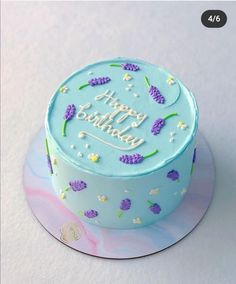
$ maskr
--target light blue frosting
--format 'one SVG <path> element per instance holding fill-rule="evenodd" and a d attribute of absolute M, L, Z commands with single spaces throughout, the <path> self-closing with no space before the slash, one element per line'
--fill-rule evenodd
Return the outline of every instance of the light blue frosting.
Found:
<path fill-rule="evenodd" d="M 51 99 L 46 116 L 46 128 L 48 138 L 53 142 L 61 156 L 64 160 L 88 173 L 92 173 L 96 175 L 115 177 L 124 177 L 141 176 L 145 174 L 151 173 L 163 167 L 180 156 L 192 141 L 197 131 L 198 116 L 198 112 L 195 100 L 190 91 L 174 76 L 167 71 L 154 65 L 140 60 L 127 58 L 118 58 L 116 59 L 108 60 L 89 65 L 76 72 L 63 82 Z M 106 90 L 115 91 L 114 98 L 118 99 L 120 103 L 124 104 L 136 111 L 147 115 L 147 117 L 139 127 L 130 129 L 126 134 L 130 134 L 136 137 L 143 138 L 145 142 L 133 150 L 126 151 L 115 149 L 89 136 L 82 138 L 77 137 L 81 130 L 91 133 L 101 139 L 119 147 L 131 147 L 126 143 L 121 141 L 116 137 L 114 137 L 85 120 L 80 120 L 75 116 L 67 123 L 66 132 L 66 137 L 62 137 L 62 126 L 64 121 L 63 117 L 66 109 L 69 104 L 75 104 L 77 113 L 82 105 L 89 103 L 93 105 L 85 111 L 88 115 L 96 111 L 102 115 L 107 113 L 111 113 L 115 111 L 104 99 L 96 102 L 95 97 L 105 92 Z M 119 159 L 120 155 L 138 153 L 145 155 L 147 154 L 157 149 L 159 153 L 145 160 L 141 164 L 129 165 L 122 163 Z M 157 87 L 166 100 L 165 104 L 159 104 L 153 100 L 148 91 L 149 89 L 145 83 L 144 76 L 147 76 L 151 84 Z M 179 114 L 166 120 L 166 124 L 158 135 L 154 135 L 150 132 L 155 119 L 162 118 L 174 112 Z M 88 86 L 80 91 L 78 88 L 92 78 L 103 77 L 109 76 L 112 80 L 106 84 L 92 87 Z M 136 64 L 141 68 L 136 72 L 124 70 L 120 67 L 111 67 L 110 64 L 122 64 L 126 62 Z M 119 124 L 114 121 L 123 114 L 119 114 L 114 120 L 112 124 L 113 128 L 122 129 L 138 119 L 130 117 Z M 98 154 L 101 157 L 97 163 L 92 162 L 87 156 L 92 153 Z M 183 121 L 187 127 L 185 130 L 177 127 L 179 121 Z M 168 84 L 167 79 L 171 74 L 174 78 L 174 85 Z M 133 79 L 128 81 L 122 79 L 127 72 Z M 64 93 L 59 92 L 62 86 L 68 87 L 68 91 Z M 169 141 L 171 132 L 175 133 L 173 143 Z M 78 156 L 78 152 L 82 153 L 83 157 Z M 88 144 L 88 149 L 84 146 Z M 76 146 L 71 149 L 71 145 Z M 130 83 L 134 86 L 129 87 Z"/>

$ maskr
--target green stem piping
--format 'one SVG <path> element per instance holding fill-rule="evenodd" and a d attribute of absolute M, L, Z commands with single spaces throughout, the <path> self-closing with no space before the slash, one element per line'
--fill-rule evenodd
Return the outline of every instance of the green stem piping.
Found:
<path fill-rule="evenodd" d="M 144 156 L 143 158 L 145 159 L 150 157 L 153 156 L 159 152 L 159 150 L 156 150 L 152 152 L 151 153 Z"/>
<path fill-rule="evenodd" d="M 67 120 L 64 120 L 64 121 L 62 129 L 62 136 L 64 136 L 65 138 L 66 134 L 66 128 Z"/>
<path fill-rule="evenodd" d="M 116 64 L 114 63 L 109 65 L 112 67 L 121 67 L 121 65 L 120 64 Z"/>
<path fill-rule="evenodd" d="M 194 164 L 192 164 L 191 171 L 190 170 L 190 175 L 192 175 L 194 170 Z"/>
<path fill-rule="evenodd" d="M 119 218 L 122 217 L 123 213 L 124 212 L 120 211 L 117 213 L 117 215 Z"/>
<path fill-rule="evenodd" d="M 47 139 L 45 139 L 46 151 L 47 155 L 50 156 L 49 150 L 48 143 Z"/>
<path fill-rule="evenodd" d="M 150 83 L 148 78 L 147 77 L 146 75 L 144 78 L 144 80 L 148 87 L 149 85 L 150 87 Z"/>
<path fill-rule="evenodd" d="M 172 113 L 164 117 L 164 120 L 166 120 L 174 116 L 175 116 L 179 115 L 176 113 Z"/>
<path fill-rule="evenodd" d="M 147 204 L 150 206 L 152 206 L 154 203 L 148 200 L 147 199 Z"/>
<path fill-rule="evenodd" d="M 82 85 L 79 87 L 79 90 L 81 90 L 86 87 L 89 86 L 89 83 L 86 83 Z"/>

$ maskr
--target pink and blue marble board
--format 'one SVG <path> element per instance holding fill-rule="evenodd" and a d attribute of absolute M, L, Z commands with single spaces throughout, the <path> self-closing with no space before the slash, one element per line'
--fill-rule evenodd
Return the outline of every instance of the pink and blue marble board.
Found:
<path fill-rule="evenodd" d="M 47 231 L 58 240 L 70 247 L 78 251 L 94 256 L 106 258 L 120 259 L 135 258 L 152 254 L 163 250 L 173 245 L 182 239 L 187 235 L 196 227 L 207 211 L 213 195 L 215 174 L 214 169 L 213 159 L 207 143 L 202 134 L 198 134 L 197 145 L 197 156 L 190 189 L 186 194 L 180 206 L 170 215 L 153 225 L 137 229 L 127 230 L 107 229 L 83 222 L 75 215 L 67 209 L 56 195 L 53 190 L 48 169 L 44 145 L 45 133 L 42 128 L 32 141 L 27 154 L 24 169 L 23 178 L 25 194 L 29 205 L 33 213 L 38 220 Z"/>

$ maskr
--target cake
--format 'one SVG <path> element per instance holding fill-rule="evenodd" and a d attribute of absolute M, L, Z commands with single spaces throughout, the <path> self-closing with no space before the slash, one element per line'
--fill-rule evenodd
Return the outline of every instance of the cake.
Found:
<path fill-rule="evenodd" d="M 66 207 L 83 221 L 99 226 L 117 229 L 129 229 L 138 228 L 155 223 L 174 211 L 181 202 L 189 188 L 196 155 L 196 136 L 198 125 L 198 109 L 193 95 L 183 84 L 180 80 L 164 69 L 152 64 L 137 59 L 119 58 L 101 61 L 81 68 L 70 76 L 60 85 L 51 99 L 47 110 L 45 122 L 47 159 L 53 187 L 56 195 Z"/>

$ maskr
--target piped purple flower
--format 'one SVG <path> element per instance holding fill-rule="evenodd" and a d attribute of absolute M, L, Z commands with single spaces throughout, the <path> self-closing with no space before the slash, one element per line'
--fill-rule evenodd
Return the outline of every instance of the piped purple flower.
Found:
<path fill-rule="evenodd" d="M 129 210 L 131 206 L 131 200 L 127 198 L 123 200 L 122 200 L 120 205 L 120 209 L 123 210 Z"/>
<path fill-rule="evenodd" d="M 84 216 L 86 216 L 88 218 L 94 218 L 98 216 L 98 212 L 95 210 L 86 210 L 88 211 L 84 211 Z"/>
<path fill-rule="evenodd" d="M 157 203 L 154 203 L 148 200 L 147 202 L 149 206 L 150 211 L 155 214 L 160 214 L 161 210 L 160 204 L 159 206 Z"/>
<path fill-rule="evenodd" d="M 154 100 L 158 103 L 160 104 L 164 104 L 165 103 L 165 99 L 163 95 L 160 93 L 159 89 L 155 86 L 151 85 L 147 77 L 145 75 L 144 80 L 145 78 L 145 82 L 149 88 L 149 93 L 150 95 L 153 99 Z"/>
<path fill-rule="evenodd" d="M 129 155 L 125 154 L 125 155 L 120 156 L 119 160 L 124 163 L 127 164 L 138 164 L 143 162 L 143 160 L 152 156 L 153 156 L 159 152 L 159 150 L 156 150 L 152 152 L 147 155 L 143 156 L 141 154 L 137 153 Z"/>
<path fill-rule="evenodd" d="M 163 118 L 159 118 L 156 120 L 154 122 L 152 126 L 151 131 L 154 134 L 152 135 L 156 135 L 159 134 L 161 130 L 165 124 L 165 121 L 170 118 L 179 114 L 175 113 L 172 113 L 168 115 Z"/>
<path fill-rule="evenodd" d="M 106 76 L 107 77 L 103 77 L 93 78 L 88 81 L 88 83 L 86 83 L 80 86 L 79 89 L 80 90 L 90 85 L 91 86 L 93 87 L 98 85 L 102 85 L 107 83 L 112 80 L 110 78 Z"/>
<path fill-rule="evenodd" d="M 114 64 L 116 63 L 112 64 L 109 65 L 112 67 L 120 67 L 125 70 L 132 71 L 134 71 L 135 72 L 140 70 L 140 67 L 138 65 L 131 63 L 130 63 Z"/>
<path fill-rule="evenodd" d="M 124 212 L 123 211 L 126 211 L 130 209 L 131 205 L 131 200 L 128 198 L 124 199 L 123 199 L 120 204 L 120 210 L 122 210 L 122 211 L 118 211 L 118 214 L 117 214 L 119 218 L 122 217 Z"/>
<path fill-rule="evenodd" d="M 49 151 L 48 142 L 46 138 L 45 142 L 47 157 L 47 163 L 51 174 L 53 174 L 53 170 Z"/>
<path fill-rule="evenodd" d="M 76 108 L 74 104 L 69 105 L 67 106 L 63 119 L 64 117 L 64 122 L 62 128 L 62 136 L 66 136 L 66 128 L 67 122 L 73 118 L 76 112 Z"/>
<path fill-rule="evenodd" d="M 80 191 L 88 187 L 87 186 L 87 185 L 84 181 L 80 180 L 73 180 L 75 181 L 70 181 L 69 184 L 70 188 L 74 191 L 76 191 L 74 192 Z"/>
<path fill-rule="evenodd" d="M 179 180 L 179 175 L 178 171 L 174 170 L 172 170 L 167 173 L 167 178 L 169 178 L 173 181 Z"/>

